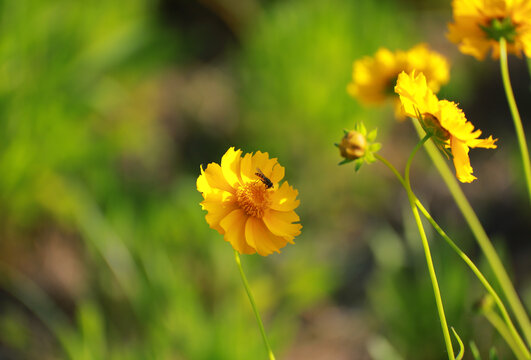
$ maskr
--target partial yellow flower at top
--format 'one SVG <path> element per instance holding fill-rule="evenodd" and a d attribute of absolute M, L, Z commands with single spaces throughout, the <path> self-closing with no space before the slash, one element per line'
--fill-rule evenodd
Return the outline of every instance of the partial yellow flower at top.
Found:
<path fill-rule="evenodd" d="M 407 51 L 397 51 L 393 52 L 384 48 L 380 48 L 373 57 L 365 57 L 354 62 L 353 66 L 352 81 L 348 85 L 347 90 L 350 95 L 367 105 L 377 105 L 382 103 L 394 94 L 394 88 L 399 73 L 403 71 L 410 72 L 415 69 L 424 73 L 428 80 L 428 85 L 434 92 L 438 92 L 441 85 L 446 84 L 449 80 L 449 64 L 445 57 L 438 53 L 429 49 L 427 45 L 420 44 Z"/>
<path fill-rule="evenodd" d="M 210 227 L 216 230 L 241 254 L 257 254 L 265 256 L 278 251 L 288 243 L 292 243 L 295 236 L 299 235 L 302 226 L 298 223 L 300 219 L 294 210 L 300 204 L 296 198 L 299 192 L 285 182 L 278 184 L 284 176 L 285 168 L 279 165 L 276 158 L 270 159 L 268 153 L 256 152 L 256 154 L 248 153 L 242 157 L 242 151 L 231 147 L 222 158 L 221 166 L 216 163 L 209 163 L 205 170 L 201 167 L 201 174 L 197 180 L 197 188 L 205 200 L 201 202 L 202 208 L 207 211 L 205 218 Z"/>
<path fill-rule="evenodd" d="M 416 74 L 414 70 L 409 75 L 403 72 L 399 75 L 395 91 L 399 95 L 404 111 L 408 116 L 418 119 L 426 131 L 433 134 L 432 138 L 437 146 L 444 152 L 452 157 L 458 180 L 465 183 L 471 182 L 477 178 L 472 175 L 473 171 L 468 154 L 470 148 L 496 148 L 495 142 L 498 140 L 491 137 L 484 139 L 478 139 L 481 134 L 480 130 L 474 130 L 474 126 L 467 120 L 462 110 L 453 102 L 438 99 L 427 85 L 425 76 L 421 73 Z"/>
<path fill-rule="evenodd" d="M 473 56 L 479 60 L 483 60 L 488 52 L 492 49 L 492 58 L 498 58 L 500 50 L 499 45 L 499 38 L 504 37 L 507 41 L 508 52 L 513 53 L 519 56 L 523 51 L 527 57 L 531 57 L 531 1 L 527 0 L 453 0 L 452 4 L 454 19 L 454 23 L 449 24 L 449 31 L 448 35 L 449 40 L 457 44 L 461 52 Z"/>

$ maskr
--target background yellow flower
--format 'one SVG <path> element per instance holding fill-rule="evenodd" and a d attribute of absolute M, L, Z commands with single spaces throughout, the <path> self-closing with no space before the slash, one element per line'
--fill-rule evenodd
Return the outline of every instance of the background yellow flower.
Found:
<path fill-rule="evenodd" d="M 347 88 L 348 93 L 353 97 L 358 99 L 362 103 L 370 105 L 380 104 L 393 93 L 393 89 L 396 84 L 396 80 L 399 73 L 403 71 L 410 72 L 414 69 L 423 72 L 428 80 L 428 86 L 435 92 L 439 91 L 440 86 L 448 82 L 449 78 L 449 64 L 445 57 L 438 53 L 430 50 L 426 44 L 420 44 L 407 51 L 400 50 L 393 52 L 384 48 L 380 48 L 372 58 L 368 56 L 354 62 L 353 66 L 352 81 Z"/>
<path fill-rule="evenodd" d="M 240 254 L 250 254 L 257 253 L 263 256 L 267 256 L 285 246 L 288 242 L 293 243 L 294 237 L 300 234 L 301 225 L 297 223 L 300 219 L 294 210 L 299 204 L 297 198 L 298 192 L 286 182 L 279 186 L 279 182 L 284 177 L 285 169 L 279 165 L 276 158 L 270 159 L 268 153 L 257 152 L 256 154 L 248 153 L 241 157 L 242 151 L 231 147 L 222 158 L 221 165 L 210 163 L 204 171 L 201 167 L 201 174 L 197 180 L 197 189 L 202 193 L 204 200 L 201 204 L 202 208 L 208 212 L 205 217 L 210 227 L 218 231 Z"/>
<path fill-rule="evenodd" d="M 519 55 L 524 52 L 527 57 L 531 57 L 531 2 L 527 0 L 473 0 L 454 0 L 452 3 L 454 22 L 448 25 L 449 31 L 448 35 L 449 40 L 457 44 L 462 53 L 474 56 L 477 60 L 483 60 L 488 52 L 492 48 L 492 58 L 499 58 L 499 37 L 503 36 L 507 40 L 509 52 Z"/>
<path fill-rule="evenodd" d="M 413 70 L 409 75 L 403 72 L 399 75 L 395 90 L 399 95 L 404 111 L 408 116 L 419 119 L 426 130 L 433 132 L 433 141 L 444 150 L 450 148 L 457 177 L 463 183 L 471 182 L 477 178 L 472 175 L 473 171 L 468 154 L 470 148 L 480 147 L 485 148 L 496 148 L 495 143 L 497 139 L 490 137 L 486 139 L 478 139 L 481 134 L 480 130 L 474 130 L 474 126 L 467 120 L 463 112 L 455 103 L 445 100 L 439 100 L 428 87 L 425 76 L 421 73 L 416 74 Z"/>

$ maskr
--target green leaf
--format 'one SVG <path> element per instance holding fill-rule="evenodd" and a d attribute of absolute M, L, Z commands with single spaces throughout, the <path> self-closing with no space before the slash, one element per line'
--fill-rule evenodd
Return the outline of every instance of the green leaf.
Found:
<path fill-rule="evenodd" d="M 362 158 L 355 160 L 355 171 L 357 172 L 361 167 L 363 163 L 363 159 Z"/>
<path fill-rule="evenodd" d="M 369 146 L 369 152 L 373 152 L 372 153 L 379 151 L 381 149 L 382 145 L 381 143 L 374 143 Z"/>
<path fill-rule="evenodd" d="M 417 119 L 422 123 L 423 123 L 423 119 L 422 115 L 418 109 L 419 108 L 414 107 L 415 112 L 417 116 Z"/>
<path fill-rule="evenodd" d="M 373 154 L 372 152 L 367 152 L 365 156 L 364 157 L 365 161 L 368 163 L 372 163 L 376 161 L 376 159 Z"/>
<path fill-rule="evenodd" d="M 367 131 L 365 126 L 363 122 L 356 122 L 354 126 L 354 130 L 360 133 L 364 136 L 366 136 Z"/>
<path fill-rule="evenodd" d="M 366 137 L 369 142 L 373 142 L 376 138 L 377 134 L 377 128 L 376 128 L 371 131 L 370 131 Z"/>
<path fill-rule="evenodd" d="M 351 162 L 355 160 L 349 159 L 345 159 L 339 163 L 337 164 L 339 165 L 343 165 Z"/>
<path fill-rule="evenodd" d="M 360 125 L 360 133 L 364 136 L 366 136 L 367 132 L 367 130 L 363 122 L 361 122 Z"/>

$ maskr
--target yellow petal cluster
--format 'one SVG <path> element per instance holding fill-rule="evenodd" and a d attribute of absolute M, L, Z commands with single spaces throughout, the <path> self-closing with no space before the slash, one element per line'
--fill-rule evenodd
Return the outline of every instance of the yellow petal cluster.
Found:
<path fill-rule="evenodd" d="M 390 96 L 393 95 L 393 91 L 398 74 L 403 71 L 410 72 L 415 69 L 424 73 L 428 80 L 429 87 L 435 92 L 439 90 L 440 86 L 448 82 L 449 78 L 449 64 L 445 57 L 438 53 L 430 50 L 426 44 L 420 44 L 407 51 L 397 51 L 393 52 L 385 48 L 380 48 L 372 58 L 368 56 L 354 62 L 353 66 L 352 81 L 348 84 L 347 90 L 350 95 L 366 105 L 375 105 L 380 104 Z"/>
<path fill-rule="evenodd" d="M 445 147 L 450 148 L 457 177 L 463 183 L 471 182 L 477 178 L 472 175 L 473 171 L 468 154 L 470 148 L 496 148 L 495 142 L 498 140 L 491 137 L 484 139 L 478 139 L 481 134 L 480 130 L 474 130 L 474 126 L 467 120 L 463 112 L 455 103 L 445 100 L 439 100 L 428 86 L 425 77 L 421 72 L 416 75 L 414 71 L 409 74 L 403 72 L 399 75 L 395 91 L 399 96 L 405 113 L 409 116 L 418 119 L 418 113 L 425 120 L 438 127 L 437 133 Z"/>
<path fill-rule="evenodd" d="M 449 31 L 447 35 L 449 40 L 457 44 L 462 53 L 474 56 L 477 60 L 483 60 L 491 48 L 493 58 L 498 58 L 500 50 L 498 39 L 492 39 L 484 29 L 492 26 L 493 22 L 508 19 L 514 30 L 514 39 L 508 39 L 507 46 L 508 51 L 519 56 L 523 51 L 527 57 L 531 57 L 531 1 L 527 0 L 453 0 L 452 4 L 454 19 L 454 23 L 449 24 Z"/>
<path fill-rule="evenodd" d="M 201 203 L 202 208 L 207 211 L 205 218 L 210 227 L 216 230 L 224 236 L 225 241 L 230 242 L 233 248 L 242 254 L 257 254 L 265 256 L 278 251 L 288 243 L 293 243 L 293 239 L 299 234 L 302 227 L 299 223 L 300 219 L 294 210 L 300 204 L 297 199 L 298 191 L 289 185 L 287 181 L 279 184 L 284 176 L 285 171 L 284 167 L 280 166 L 276 158 L 270 159 L 268 153 L 263 153 L 259 151 L 254 154 L 248 153 L 242 156 L 242 151 L 231 148 L 222 156 L 221 165 L 211 162 L 205 169 L 201 168 L 201 173 L 197 180 L 197 189 L 202 195 L 204 199 Z"/>

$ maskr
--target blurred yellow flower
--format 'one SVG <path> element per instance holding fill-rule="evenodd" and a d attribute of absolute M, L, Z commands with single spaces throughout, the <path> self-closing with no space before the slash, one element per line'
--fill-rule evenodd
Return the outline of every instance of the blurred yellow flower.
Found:
<path fill-rule="evenodd" d="M 498 58 L 500 50 L 499 45 L 499 38 L 504 37 L 507 41 L 507 51 L 519 56 L 523 50 L 527 57 L 531 57 L 531 1 L 527 0 L 453 0 L 452 4 L 454 19 L 454 23 L 449 24 L 449 31 L 447 35 L 449 40 L 457 44 L 461 52 L 474 56 L 477 60 L 483 60 L 490 49 L 492 49 L 492 58 Z"/>
<path fill-rule="evenodd" d="M 426 131 L 433 134 L 432 138 L 441 150 L 452 157 L 458 179 L 465 183 L 471 182 L 477 178 L 472 175 L 473 171 L 468 155 L 469 149 L 478 147 L 487 148 L 496 148 L 495 142 L 498 140 L 491 137 L 484 139 L 478 139 L 482 132 L 478 129 L 474 131 L 474 127 L 466 118 L 463 112 L 455 103 L 445 100 L 439 100 L 427 85 L 425 76 L 421 73 L 416 74 L 414 70 L 410 75 L 403 72 L 399 75 L 395 91 L 399 96 L 405 113 L 409 116 L 418 119 Z"/>
<path fill-rule="evenodd" d="M 399 73 L 402 71 L 410 72 L 415 69 L 424 73 L 428 80 L 428 86 L 435 92 L 439 92 L 440 86 L 448 82 L 449 78 L 449 64 L 445 57 L 438 53 L 429 49 L 427 45 L 420 44 L 407 51 L 397 51 L 393 52 L 384 48 L 380 48 L 372 58 L 368 56 L 354 62 L 353 66 L 352 81 L 348 86 L 347 90 L 350 95 L 366 105 L 376 105 L 380 104 L 393 94 L 393 90 Z"/>
<path fill-rule="evenodd" d="M 205 170 L 201 167 L 201 174 L 197 180 L 197 188 L 205 200 L 201 202 L 202 209 L 207 211 L 205 218 L 210 227 L 216 230 L 241 254 L 252 254 L 257 253 L 265 257 L 285 246 L 288 242 L 293 243 L 294 237 L 300 234 L 301 225 L 297 223 L 300 219 L 294 210 L 300 204 L 296 198 L 299 192 L 289 185 L 287 181 L 280 185 L 279 181 L 284 177 L 285 169 L 279 165 L 276 158 L 270 159 L 268 153 L 256 152 L 256 154 L 248 153 L 242 157 L 242 151 L 231 148 L 222 156 L 221 165 L 214 163 L 209 163 Z"/>

